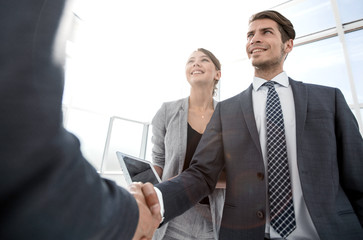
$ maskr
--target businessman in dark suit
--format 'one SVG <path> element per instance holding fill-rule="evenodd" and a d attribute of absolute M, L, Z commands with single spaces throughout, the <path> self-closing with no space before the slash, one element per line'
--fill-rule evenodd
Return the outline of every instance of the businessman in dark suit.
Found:
<path fill-rule="evenodd" d="M 248 89 L 233 97 L 219 103 L 193 157 L 191 167 L 174 179 L 155 186 L 161 191 L 165 212 L 165 222 L 182 213 L 208 194 L 212 193 L 222 168 L 226 170 L 226 195 L 220 234 L 220 240 L 243 239 L 293 239 L 320 239 L 324 240 L 339 239 L 363 239 L 363 143 L 357 123 L 341 92 L 335 88 L 297 82 L 288 77 L 282 68 L 285 59 L 292 49 L 295 32 L 292 23 L 276 11 L 264 11 L 251 16 L 247 38 L 246 51 L 256 72 L 253 83 Z M 271 141 L 267 131 L 268 115 L 265 111 L 269 102 L 270 83 L 272 83 L 280 101 L 284 125 L 285 147 L 287 154 L 285 174 L 270 173 L 270 144 L 280 140 Z M 282 199 L 277 212 L 272 215 L 272 207 L 276 205 L 270 198 L 275 194 L 286 190 L 274 191 L 272 186 L 273 178 L 281 175 L 289 177 L 287 194 Z M 282 216 L 288 208 L 290 212 L 287 217 Z M 275 226 L 276 219 L 282 222 Z M 280 182 L 277 187 L 284 185 Z"/>
<path fill-rule="evenodd" d="M 95 169 L 82 157 L 78 139 L 62 127 L 62 118 L 61 103 L 63 87 L 63 59 L 65 38 L 62 38 L 67 28 L 67 15 L 72 12 L 65 7 L 65 0 L 0 0 L 0 109 L 1 113 L 0 122 L 0 239 L 64 239 L 68 240 L 97 239 L 140 239 L 144 237 L 150 238 L 161 220 L 156 197 L 152 191 L 152 185 L 142 190 L 140 185 L 134 185 L 130 190 L 133 195 L 113 182 L 100 178 Z M 153 206 L 151 212 L 148 206 Z"/>

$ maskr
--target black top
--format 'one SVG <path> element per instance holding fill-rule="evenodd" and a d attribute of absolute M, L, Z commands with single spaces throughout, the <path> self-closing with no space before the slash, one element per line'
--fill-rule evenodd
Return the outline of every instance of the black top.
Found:
<path fill-rule="evenodd" d="M 187 139 L 187 147 L 186 154 L 184 162 L 183 171 L 188 168 L 192 159 L 196 149 L 202 136 L 202 134 L 201 134 L 192 128 L 188 122 Z M 209 199 L 210 198 L 206 197 L 199 202 L 201 204 L 209 204 Z"/>

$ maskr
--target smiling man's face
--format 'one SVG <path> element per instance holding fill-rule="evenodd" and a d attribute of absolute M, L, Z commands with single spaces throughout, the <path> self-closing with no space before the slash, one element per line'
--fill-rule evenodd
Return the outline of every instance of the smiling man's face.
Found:
<path fill-rule="evenodd" d="M 282 71 L 283 67 L 283 63 L 287 53 L 291 51 L 291 49 L 289 45 L 290 41 L 282 42 L 281 35 L 278 26 L 276 22 L 270 19 L 259 19 L 250 23 L 247 35 L 247 39 L 246 50 L 249 60 L 250 59 L 253 66 L 261 70 L 266 69 L 270 69 L 272 68 L 276 70 L 278 69 Z"/>

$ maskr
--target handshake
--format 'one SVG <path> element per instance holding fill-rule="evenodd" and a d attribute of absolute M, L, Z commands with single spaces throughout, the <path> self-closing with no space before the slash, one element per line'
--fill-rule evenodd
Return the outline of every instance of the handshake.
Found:
<path fill-rule="evenodd" d="M 160 224 L 162 218 L 161 216 L 160 209 L 161 209 L 156 191 L 154 190 L 154 186 L 150 183 L 132 183 L 129 187 L 129 191 L 134 197 L 138 205 L 139 211 L 139 219 L 137 227 L 134 235 L 133 240 L 147 240 L 152 239 L 153 234 Z"/>

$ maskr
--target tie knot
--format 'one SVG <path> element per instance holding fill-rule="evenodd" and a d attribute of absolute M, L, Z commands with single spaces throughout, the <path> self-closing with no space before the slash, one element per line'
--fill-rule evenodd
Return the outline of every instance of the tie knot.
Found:
<path fill-rule="evenodd" d="M 267 81 L 262 85 L 268 87 L 269 89 L 274 88 L 274 86 L 275 82 L 270 80 L 271 81 Z"/>

